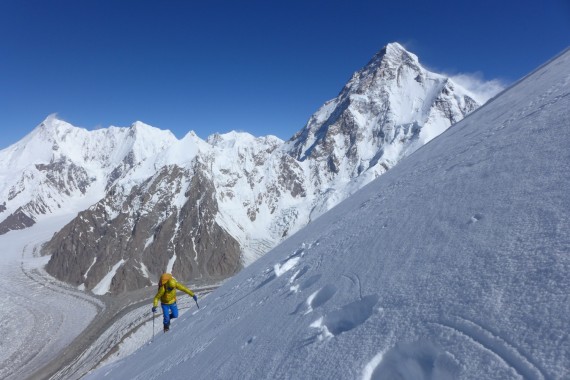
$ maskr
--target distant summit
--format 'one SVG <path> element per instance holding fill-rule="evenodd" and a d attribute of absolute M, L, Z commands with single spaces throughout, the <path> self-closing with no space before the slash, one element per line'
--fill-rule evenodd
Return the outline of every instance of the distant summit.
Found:
<path fill-rule="evenodd" d="M 397 43 L 391 43 L 378 52 L 366 66 L 354 74 L 337 97 L 324 104 L 310 119 L 306 127 L 296 134 L 290 142 L 290 152 L 299 162 L 309 161 L 310 173 L 318 173 L 318 177 L 311 180 L 330 190 L 326 196 L 324 211 L 345 197 L 337 195 L 335 189 L 341 189 L 350 181 L 360 177 L 357 188 L 387 171 L 398 162 L 460 120 L 479 106 L 466 90 L 455 84 L 447 77 L 428 71 L 420 65 L 418 58 Z"/>
<path fill-rule="evenodd" d="M 412 63 L 419 66 L 419 61 L 416 55 L 407 51 L 403 46 L 396 42 L 388 44 L 377 53 L 374 56 L 365 68 L 372 69 L 380 68 L 382 65 L 385 70 L 388 66 L 397 67 L 407 63 Z"/>

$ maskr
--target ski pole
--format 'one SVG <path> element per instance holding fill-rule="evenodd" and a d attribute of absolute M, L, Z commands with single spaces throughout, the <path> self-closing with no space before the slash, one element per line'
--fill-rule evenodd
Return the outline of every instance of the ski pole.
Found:
<path fill-rule="evenodd" d="M 153 336 L 152 341 L 154 341 L 155 331 L 155 326 L 154 328 L 155 322 L 155 312 L 153 311 Z"/>
<path fill-rule="evenodd" d="M 199 310 L 200 308 L 196 299 L 195 298 L 195 302 L 198 308 Z"/>

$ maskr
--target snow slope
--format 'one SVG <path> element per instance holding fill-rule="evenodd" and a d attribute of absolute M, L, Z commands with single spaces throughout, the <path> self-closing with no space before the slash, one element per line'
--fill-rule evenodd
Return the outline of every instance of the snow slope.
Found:
<path fill-rule="evenodd" d="M 570 375 L 570 176 L 570 49 L 529 75 L 376 180 L 250 265 L 205 299 L 201 309 L 180 318 L 169 333 L 158 338 L 129 357 L 92 373 L 89 379 L 179 379 L 186 378 L 217 379 L 298 379 L 307 378 L 330 379 L 568 379 Z"/>

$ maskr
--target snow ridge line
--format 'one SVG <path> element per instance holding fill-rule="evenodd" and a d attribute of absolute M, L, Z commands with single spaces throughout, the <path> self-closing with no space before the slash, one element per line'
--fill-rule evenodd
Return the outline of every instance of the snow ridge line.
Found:
<path fill-rule="evenodd" d="M 494 355 L 521 376 L 525 379 L 530 379 L 543 380 L 547 378 L 542 371 L 525 356 L 514 346 L 498 335 L 471 320 L 463 318 L 459 316 L 454 316 L 453 318 L 441 323 L 436 322 L 432 322 L 432 324 L 451 330 L 459 335 L 463 336 Z"/>

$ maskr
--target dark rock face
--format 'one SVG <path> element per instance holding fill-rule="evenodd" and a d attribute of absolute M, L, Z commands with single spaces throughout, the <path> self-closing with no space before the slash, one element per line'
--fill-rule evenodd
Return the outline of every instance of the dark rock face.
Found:
<path fill-rule="evenodd" d="M 306 193 L 302 169 L 296 160 L 288 155 L 282 155 L 279 165 L 279 182 L 283 187 L 285 189 L 289 190 L 293 197 L 305 197 Z"/>
<path fill-rule="evenodd" d="M 200 281 L 213 281 L 225 278 L 235 273 L 241 268 L 239 243 L 216 223 L 217 205 L 214 186 L 205 173 L 205 166 L 196 163 L 192 171 L 173 166 L 164 168 L 158 173 L 139 186 L 133 188 L 124 200 L 118 203 L 111 188 L 105 199 L 83 212 L 59 232 L 44 246 L 43 254 L 53 254 L 45 269 L 53 276 L 77 286 L 83 284 L 86 289 L 94 290 L 106 274 L 118 263 L 122 262 L 111 282 L 109 291 L 114 294 L 150 286 L 170 266 L 175 277 L 185 282 Z M 182 195 L 184 201 L 181 207 L 177 206 Z"/>
<path fill-rule="evenodd" d="M 178 259 L 174 264 L 173 272 L 178 274 L 180 278 L 191 278 L 197 275 L 213 278 L 224 278 L 235 273 L 240 267 L 240 247 L 236 240 L 218 225 L 215 220 L 218 209 L 213 183 L 200 170 L 193 176 L 188 189 L 185 194 L 188 199 L 180 211 L 178 219 L 180 226 L 175 237 L 175 250 Z"/>
<path fill-rule="evenodd" d="M 87 189 L 87 188 L 93 181 L 88 175 L 85 169 L 76 165 L 67 159 L 64 158 L 47 164 L 36 164 L 35 166 L 38 171 L 45 173 L 46 185 L 50 186 L 67 195 L 70 195 L 72 191 L 77 189 L 84 195 Z"/>
<path fill-rule="evenodd" d="M 10 215 L 3 221 L 0 224 L 0 235 L 4 234 L 10 231 L 24 229 L 31 226 L 35 224 L 35 220 L 31 218 L 20 208 L 17 211 Z M 0 211 L 6 210 L 5 209 Z"/>

